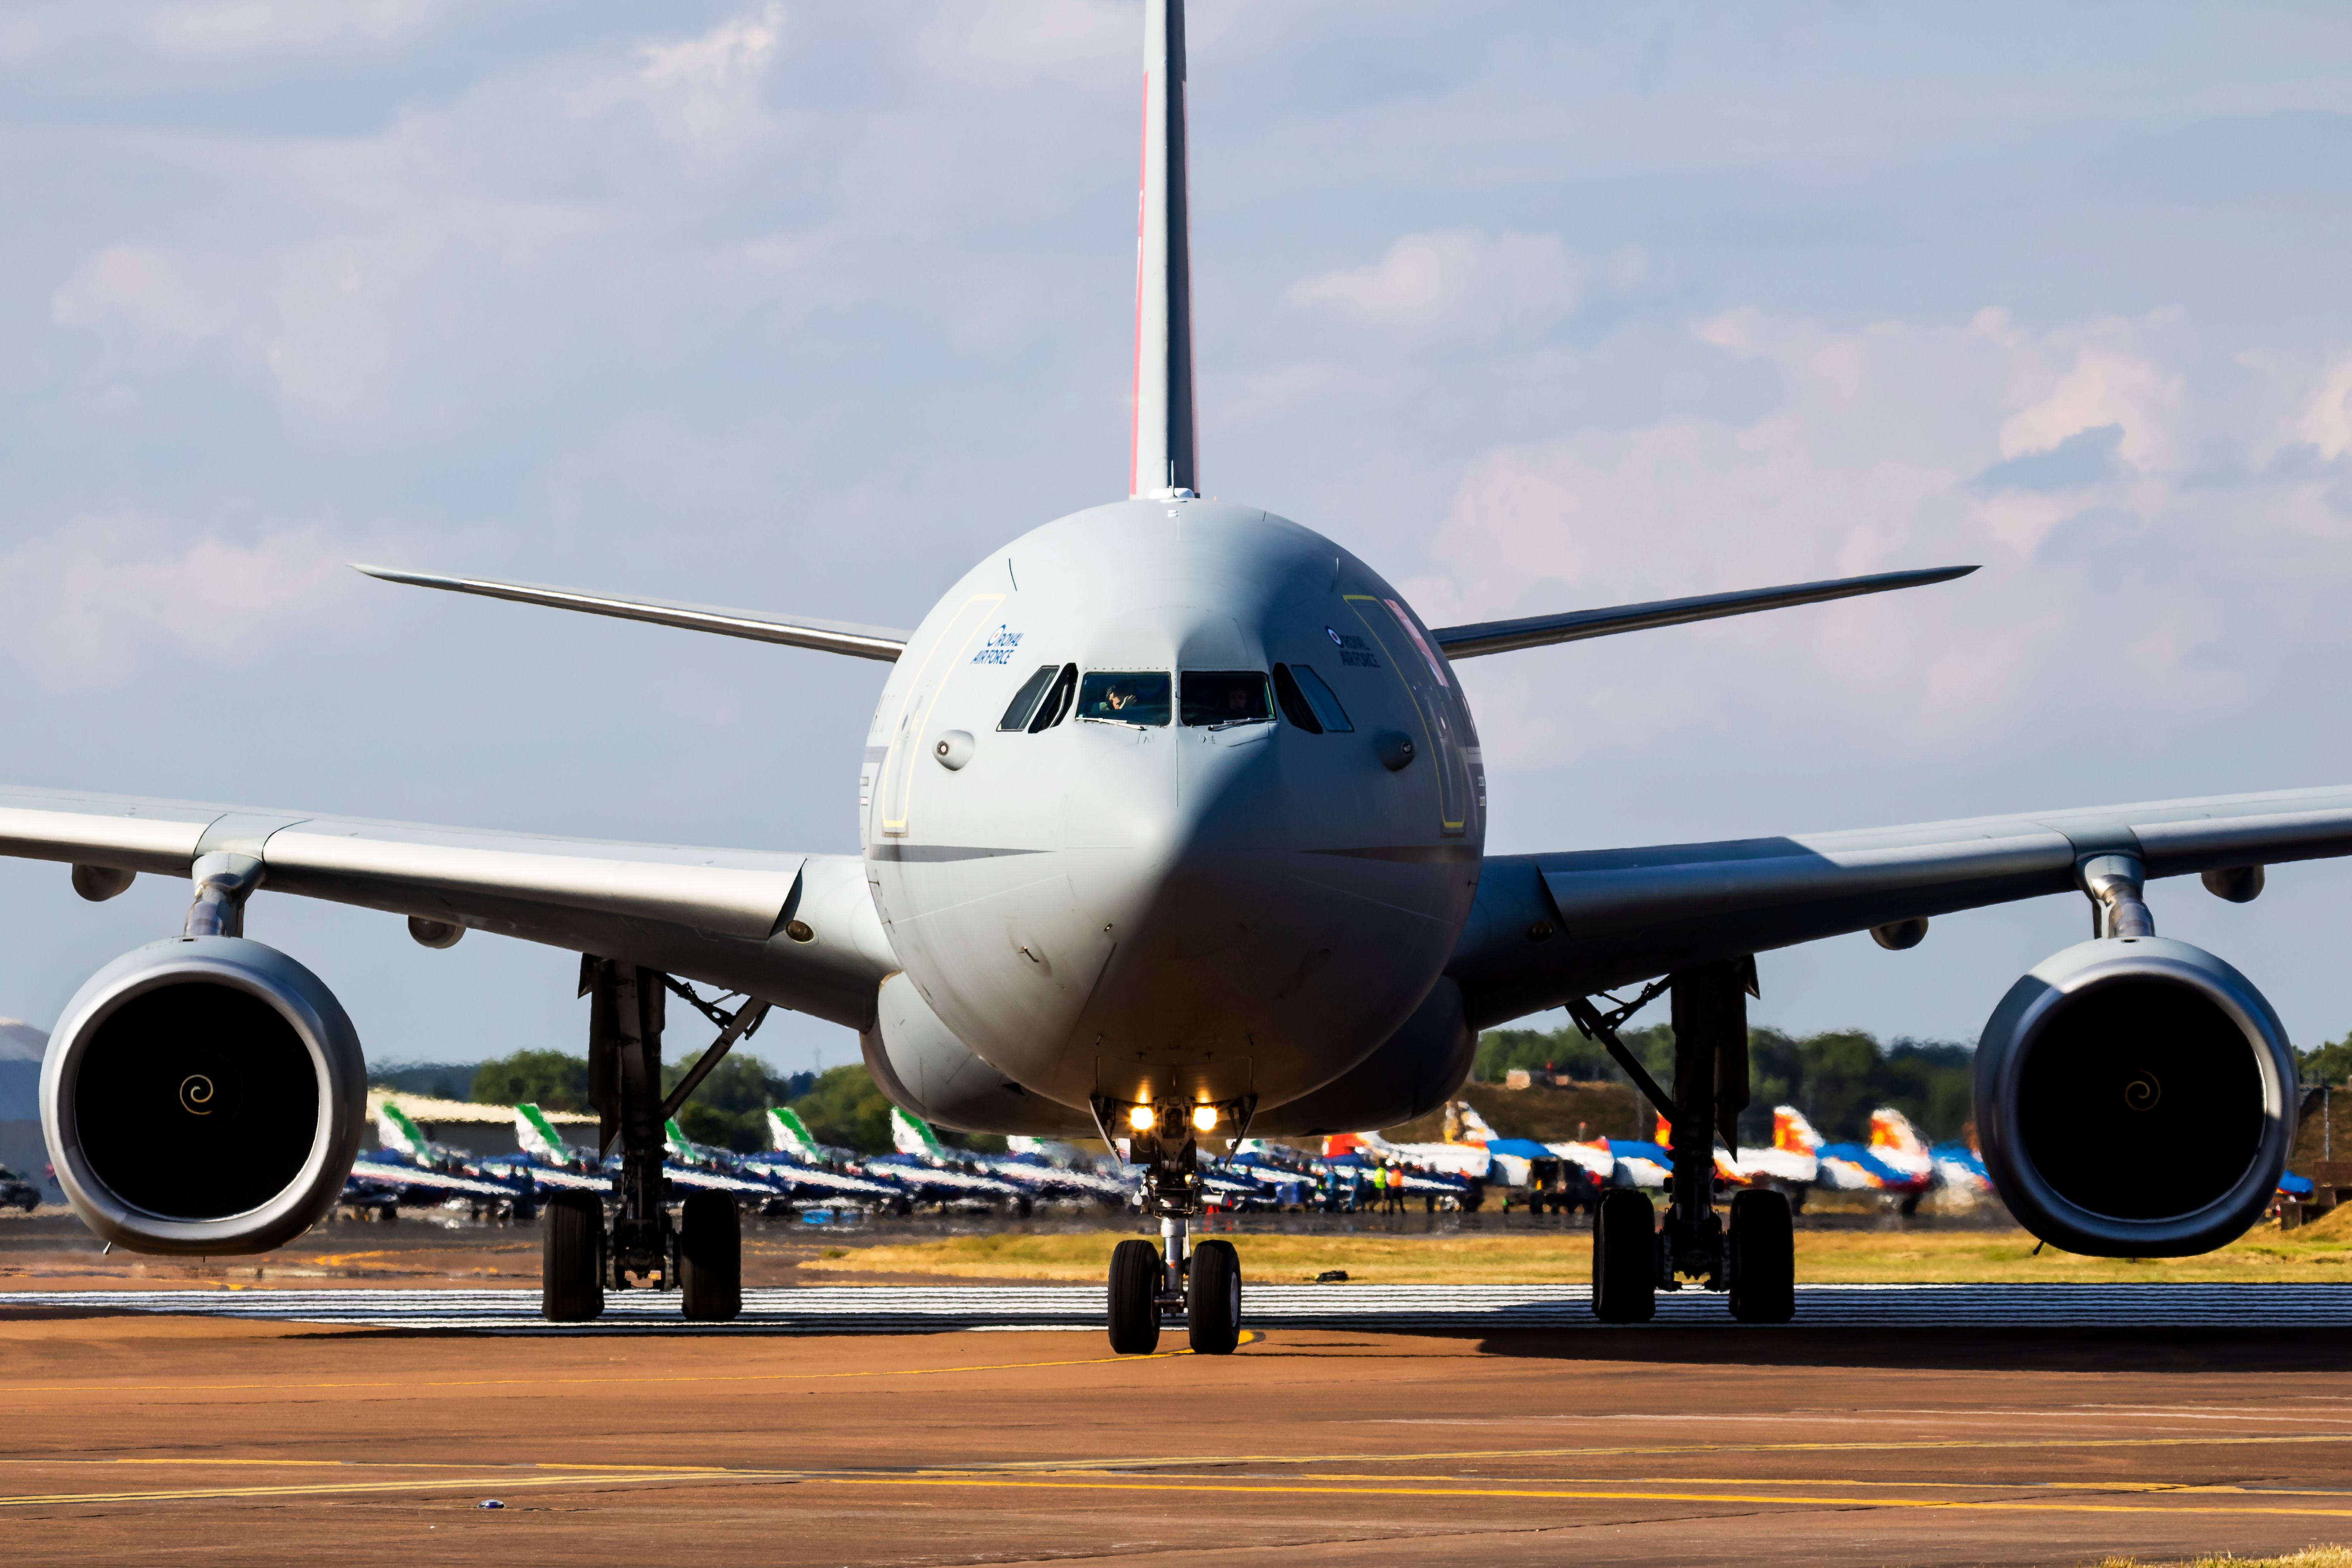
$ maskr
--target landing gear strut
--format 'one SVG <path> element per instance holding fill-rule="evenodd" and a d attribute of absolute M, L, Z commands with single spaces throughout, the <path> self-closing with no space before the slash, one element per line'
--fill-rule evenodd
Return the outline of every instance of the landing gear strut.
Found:
<path fill-rule="evenodd" d="M 1129 1129 L 1127 1161 L 1145 1167 L 1142 1195 L 1145 1210 L 1160 1220 L 1161 1247 L 1139 1238 L 1122 1241 L 1115 1249 L 1108 1274 L 1108 1332 L 1116 1354 L 1147 1354 L 1156 1350 L 1163 1320 L 1184 1319 L 1191 1349 L 1197 1353 L 1229 1354 L 1240 1342 L 1242 1279 L 1237 1252 L 1229 1241 L 1210 1240 L 1190 1247 L 1189 1225 L 1202 1211 L 1195 1115 L 1210 1112 L 1208 1126 L 1231 1125 L 1238 1138 L 1253 1107 L 1246 1102 L 1229 1107 L 1171 1103 L 1139 1108 L 1097 1099 L 1093 1110 L 1108 1142 L 1114 1126 Z"/>
<path fill-rule="evenodd" d="M 654 1289 L 680 1290 L 685 1317 L 694 1321 L 731 1321 L 740 1308 L 740 1222 L 731 1197 L 702 1191 L 687 1198 L 681 1225 L 673 1226 L 667 1205 L 665 1122 L 729 1047 L 757 1026 L 767 1005 L 750 1001 L 733 1015 L 725 1014 L 663 973 L 619 962 L 584 957 L 580 993 L 591 998 L 589 1099 L 600 1116 L 600 1149 L 608 1155 L 617 1142 L 623 1156 L 609 1228 L 603 1205 L 587 1194 L 562 1193 L 548 1200 L 543 1226 L 543 1315 L 551 1321 L 587 1321 L 601 1315 L 607 1289 Z M 667 991 L 674 989 L 723 1026 L 719 1038 L 666 1100 L 661 1089 L 661 1054 Z"/>
<path fill-rule="evenodd" d="M 1741 1321 L 1786 1322 L 1793 1316 L 1793 1225 L 1788 1199 L 1779 1192 L 1754 1188 L 1734 1196 L 1727 1229 L 1715 1205 L 1714 1142 L 1718 1135 L 1737 1153 L 1737 1118 L 1749 1100 L 1745 999 L 1755 989 L 1753 960 L 1722 961 L 1675 973 L 1604 1016 L 1584 998 L 1569 1009 L 1582 1031 L 1609 1048 L 1671 1128 L 1672 1184 L 1668 1211 L 1654 1233 L 1648 1199 L 1630 1188 L 1606 1194 L 1595 1222 L 1593 1309 L 1605 1321 L 1646 1321 L 1654 1312 L 1654 1290 L 1680 1290 L 1687 1280 L 1705 1289 L 1727 1291 L 1731 1312 Z M 1615 1026 L 1663 991 L 1671 990 L 1675 1054 L 1673 1094 L 1670 1099 L 1618 1037 Z"/>

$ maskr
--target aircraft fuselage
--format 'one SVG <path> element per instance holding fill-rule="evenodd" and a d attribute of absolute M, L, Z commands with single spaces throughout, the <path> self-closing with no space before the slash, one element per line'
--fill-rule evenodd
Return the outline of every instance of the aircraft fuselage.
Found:
<path fill-rule="evenodd" d="M 1034 530 L 972 568 L 926 616 L 887 683 L 868 735 L 860 788 L 861 837 L 874 901 L 905 973 L 939 1019 L 977 1056 L 1032 1092 L 1079 1108 L 1090 1098 L 1290 1100 L 1331 1080 L 1382 1043 L 1430 990 L 1454 948 L 1475 892 L 1484 842 L 1484 771 L 1458 679 L 1397 590 L 1328 538 L 1260 510 L 1201 500 L 1139 500 L 1084 510 Z"/>

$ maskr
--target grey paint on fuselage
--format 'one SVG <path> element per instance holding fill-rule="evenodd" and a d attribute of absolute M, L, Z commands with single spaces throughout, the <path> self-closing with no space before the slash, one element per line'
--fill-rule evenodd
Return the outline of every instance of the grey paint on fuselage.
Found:
<path fill-rule="evenodd" d="M 861 776 L 861 838 L 877 909 L 905 973 L 947 1031 L 1028 1093 L 1080 1108 L 1097 1092 L 1125 1100 L 1257 1098 L 1266 1109 L 1308 1094 L 1372 1053 L 1428 994 L 1453 952 L 1475 892 L 1483 845 L 1483 766 L 1461 688 L 1401 595 L 1365 563 L 1315 532 L 1258 510 L 1192 499 L 1144 499 L 1090 509 L 1036 529 L 971 569 L 923 620 L 881 694 Z M 1339 694 L 1354 732 L 1314 734 L 1284 718 L 1225 727 L 1142 727 L 1073 715 L 1038 734 L 996 729 L 1016 690 L 1041 667 L 1076 664 L 1082 672 L 1270 671 L 1276 662 L 1308 666 Z M 1400 770 L 1383 765 L 1377 742 L 1391 731 L 1410 738 L 1417 755 Z M 971 735 L 970 760 L 952 769 L 935 759 L 942 736 Z"/>

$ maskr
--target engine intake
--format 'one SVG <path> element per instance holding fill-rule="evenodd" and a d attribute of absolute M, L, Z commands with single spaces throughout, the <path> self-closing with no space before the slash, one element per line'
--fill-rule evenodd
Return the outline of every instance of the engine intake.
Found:
<path fill-rule="evenodd" d="M 2237 1237 L 2264 1212 L 2284 1170 L 2295 1129 L 2297 1068 L 2283 1026 L 2261 993 L 2228 963 L 2187 943 L 2153 937 L 2104 937 L 2063 951 L 2019 979 L 1993 1014 L 1977 1052 L 1974 1105 L 1988 1171 L 2010 1211 L 2034 1235 L 2073 1252 L 2105 1257 L 2175 1257 L 2206 1252 Z"/>
<path fill-rule="evenodd" d="M 134 950 L 100 970 L 68 1003 L 46 1055 L 41 1087 L 43 1126 L 58 1180 L 79 1215 L 102 1238 L 138 1251 L 184 1255 L 247 1254 L 273 1249 L 319 1221 L 338 1198 L 354 1159 L 365 1118 L 365 1066 L 354 1028 L 335 997 L 314 973 L 282 952 L 242 937 L 208 936 L 160 942 Z"/>

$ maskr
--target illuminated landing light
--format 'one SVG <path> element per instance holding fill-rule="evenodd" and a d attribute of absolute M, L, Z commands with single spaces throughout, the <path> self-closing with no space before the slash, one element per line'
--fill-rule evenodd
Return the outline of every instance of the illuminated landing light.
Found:
<path fill-rule="evenodd" d="M 1137 1131 L 1148 1131 L 1153 1127 L 1156 1119 L 1153 1109 L 1150 1105 L 1139 1104 L 1131 1108 L 1129 1116 L 1130 1126 Z"/>
<path fill-rule="evenodd" d="M 1196 1130 L 1205 1132 L 1213 1129 L 1219 1121 L 1218 1110 L 1213 1105 L 1203 1104 L 1196 1107 L 1192 1113 L 1192 1120 Z"/>

